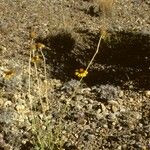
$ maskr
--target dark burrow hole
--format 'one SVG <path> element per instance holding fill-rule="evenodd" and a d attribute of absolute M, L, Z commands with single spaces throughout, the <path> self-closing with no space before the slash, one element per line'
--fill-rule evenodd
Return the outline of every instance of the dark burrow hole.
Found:
<path fill-rule="evenodd" d="M 77 62 L 72 53 L 73 48 L 74 50 L 75 44 L 75 40 L 69 32 L 63 30 L 58 33 L 54 35 L 50 35 L 43 39 L 44 38 L 39 37 L 36 41 L 36 42 L 40 42 L 44 44 L 49 48 L 47 49 L 45 49 L 44 52 L 47 60 L 47 64 L 52 65 L 53 71 L 52 69 L 51 75 L 56 78 L 58 78 L 64 81 L 69 80 L 72 75 L 72 77 L 74 76 L 74 72 L 71 70 L 77 68 L 77 66 L 80 66 L 80 64 L 81 63 Z"/>
<path fill-rule="evenodd" d="M 124 32 L 120 32 L 111 35 L 111 40 L 107 42 L 102 42 L 101 45 L 100 51 L 97 56 L 95 60 L 95 66 L 93 66 L 97 69 L 92 70 L 92 72 L 87 78 L 87 82 L 90 84 L 94 84 L 103 82 L 104 83 L 108 83 L 126 87 L 126 83 L 132 83 L 135 89 L 149 89 L 150 87 L 150 50 L 149 52 L 150 44 L 150 36 L 145 34 L 139 33 Z M 104 69 L 100 69 L 102 65 L 103 67 L 104 65 Z M 98 40 L 95 37 L 95 39 L 93 37 L 94 41 Z"/>
<path fill-rule="evenodd" d="M 110 40 L 102 41 L 101 46 L 99 52 L 94 61 L 90 69 L 88 76 L 83 80 L 90 86 L 97 84 L 110 84 L 123 87 L 121 88 L 128 88 L 130 84 L 133 84 L 134 89 L 150 89 L 150 53 L 149 49 L 150 45 L 150 37 L 148 34 L 127 32 L 117 32 L 115 33 L 111 33 Z M 80 52 L 76 53 L 78 49 L 85 48 L 79 46 L 72 34 L 66 31 L 62 31 L 58 33 L 58 34 L 46 37 L 45 39 L 38 39 L 37 41 L 43 42 L 49 49 L 45 51 L 46 59 L 49 64 L 53 65 L 53 71 L 51 72 L 54 77 L 66 81 L 76 77 L 74 75 L 74 70 L 81 67 L 85 68 L 89 62 L 93 55 L 96 49 L 99 37 L 99 34 L 89 33 L 85 33 L 85 43 L 82 45 L 89 45 L 90 48 Z"/>

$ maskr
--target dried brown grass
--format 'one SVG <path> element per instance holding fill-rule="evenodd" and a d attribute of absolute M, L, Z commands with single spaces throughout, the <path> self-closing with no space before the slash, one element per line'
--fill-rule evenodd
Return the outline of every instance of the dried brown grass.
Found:
<path fill-rule="evenodd" d="M 107 16 L 111 14 L 114 3 L 114 0 L 94 0 L 95 4 L 98 5 L 100 10 L 104 16 Z"/>

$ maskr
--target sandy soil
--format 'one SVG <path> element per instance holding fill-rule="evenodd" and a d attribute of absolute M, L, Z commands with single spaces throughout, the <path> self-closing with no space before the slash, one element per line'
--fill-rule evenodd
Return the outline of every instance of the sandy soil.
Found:
<path fill-rule="evenodd" d="M 37 149 L 42 149 L 38 137 L 47 141 L 43 149 L 48 150 L 52 149 L 77 150 L 150 150 L 150 70 L 150 55 L 149 51 L 150 47 L 150 4 L 149 0 L 108 0 L 107 2 L 103 0 L 12 0 L 1 0 L 0 3 L 0 72 L 0 149 L 24 150 Z M 44 72 L 43 61 L 37 65 L 37 70 L 32 63 L 30 69 L 31 75 L 29 78 L 29 73 L 30 47 L 33 42 L 37 43 L 39 42 L 45 45 L 43 52 L 46 60 L 47 80 L 47 89 L 45 86 L 45 76 Z M 82 68 L 86 68 L 96 50 L 97 44 L 102 31 L 106 31 L 107 35 L 106 39 L 102 40 L 99 51 L 88 71 L 88 74 L 80 84 L 79 79 L 74 74 L 76 69 Z M 41 100 L 44 105 L 46 102 L 45 91 L 47 91 L 49 107 L 45 109 L 45 115 L 42 111 Z M 48 146 L 47 138 L 50 131 L 52 131 L 54 137 Z M 39 120 L 34 127 L 32 120 L 33 114 Z M 36 34 L 34 40 L 31 39 L 30 34 L 33 30 Z M 71 96 L 79 83 L 80 85 L 75 94 L 70 101 Z M 61 135 L 57 136 L 57 132 L 60 128 Z M 29 83 L 31 87 L 30 96 L 29 93 Z M 37 84 L 40 83 L 40 91 Z M 35 52 L 42 57 L 41 53 Z"/>

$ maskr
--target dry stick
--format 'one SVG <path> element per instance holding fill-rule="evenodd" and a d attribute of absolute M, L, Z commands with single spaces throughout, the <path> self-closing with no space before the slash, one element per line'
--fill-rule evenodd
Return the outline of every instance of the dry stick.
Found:
<path fill-rule="evenodd" d="M 62 15 L 62 21 L 65 28 L 66 28 L 65 17 L 63 11 L 64 13 L 64 5 L 63 0 L 61 2 Z"/>
<path fill-rule="evenodd" d="M 34 62 L 35 71 L 36 73 L 36 77 L 38 88 L 39 95 L 40 101 L 42 107 L 42 111 L 45 112 L 44 109 L 44 108 L 41 97 L 40 83 L 38 76 L 38 71 L 36 62 Z M 35 55 L 35 53 L 33 49 L 33 58 Z M 45 113 L 44 112 L 44 114 L 45 114 Z"/>
<path fill-rule="evenodd" d="M 28 89 L 29 95 L 30 107 L 32 111 L 33 108 L 32 106 L 33 102 L 31 98 L 31 63 L 32 55 L 32 51 L 30 50 L 29 63 L 29 85 Z M 31 44 L 33 43 L 33 38 L 32 37 L 30 45 Z"/>
<path fill-rule="evenodd" d="M 42 108 L 43 113 L 45 114 L 45 110 L 43 104 L 41 96 L 40 86 L 40 82 L 38 76 L 38 71 L 37 66 L 35 61 L 34 65 L 36 73 L 36 77 L 38 88 L 39 95 L 40 101 Z"/>
<path fill-rule="evenodd" d="M 31 92 L 31 62 L 32 52 L 30 51 L 29 64 L 29 90 L 28 88 L 29 95 L 30 107 L 32 111 L 32 105 Z"/>
<path fill-rule="evenodd" d="M 46 60 L 44 55 L 42 51 L 42 49 L 40 49 L 40 51 L 42 55 L 44 63 L 44 72 L 46 85 L 46 100 L 47 106 L 49 106 L 48 97 L 48 91 L 47 86 L 48 88 L 47 83 L 47 75 L 46 64 Z"/>
<path fill-rule="evenodd" d="M 96 51 L 94 54 L 87 67 L 85 70 L 85 71 L 89 71 L 88 70 L 96 56 L 99 50 L 101 42 L 103 35 L 101 35 L 99 39 Z M 78 85 L 77 86 L 74 91 L 70 99 L 71 101 L 74 96 L 78 88 L 79 88 L 80 84 Z M 82 78 L 79 80 L 79 83 L 81 83 L 84 77 L 80 77 Z"/>
<path fill-rule="evenodd" d="M 44 64 L 44 72 L 46 84 L 46 100 L 47 106 L 49 106 L 48 97 L 48 91 L 47 86 L 48 88 L 47 83 L 48 83 L 47 80 L 48 82 L 47 78 L 47 74 L 46 65 L 46 61 L 45 57 L 41 48 L 39 49 L 43 58 Z M 49 141 L 51 142 L 53 137 L 52 136 L 52 131 L 50 131 L 50 140 Z M 53 150 L 54 145 L 55 144 L 51 145 L 51 149 Z M 48 46 L 47 48 L 49 49 Z"/>

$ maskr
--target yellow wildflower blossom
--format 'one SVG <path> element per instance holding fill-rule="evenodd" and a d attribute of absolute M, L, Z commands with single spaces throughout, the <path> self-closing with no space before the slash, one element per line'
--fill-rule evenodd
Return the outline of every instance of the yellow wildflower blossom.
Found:
<path fill-rule="evenodd" d="M 4 71 L 3 76 L 4 79 L 8 80 L 12 78 L 14 76 L 15 72 L 12 70 L 7 70 L 9 71 Z"/>
<path fill-rule="evenodd" d="M 41 62 L 42 59 L 41 58 L 39 55 L 35 55 L 37 56 L 33 56 L 31 60 L 32 63 L 37 63 Z"/>
<path fill-rule="evenodd" d="M 82 68 L 78 69 L 75 70 L 75 75 L 79 77 L 80 78 L 86 77 L 88 73 L 88 71 L 87 71 Z"/>

